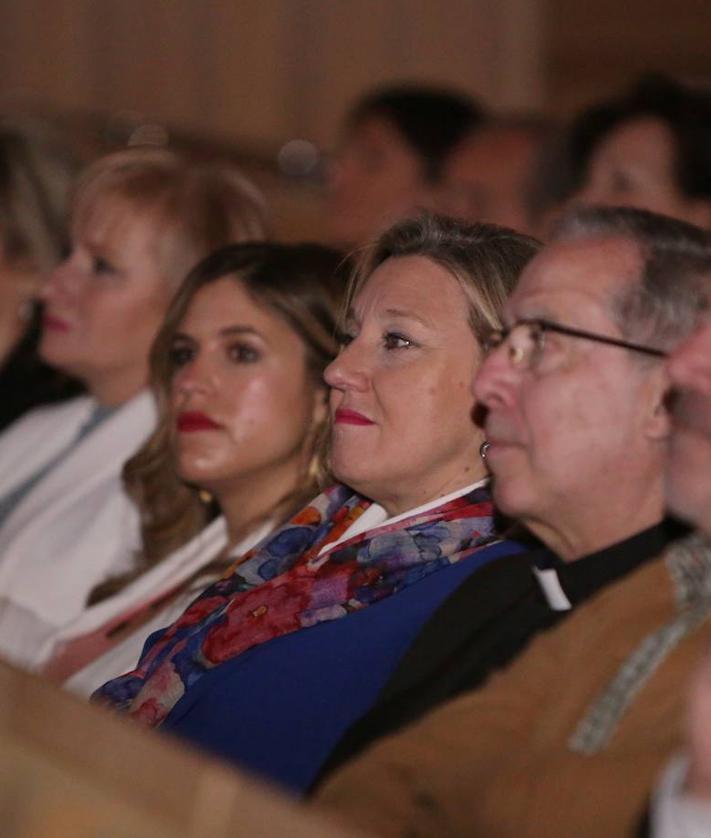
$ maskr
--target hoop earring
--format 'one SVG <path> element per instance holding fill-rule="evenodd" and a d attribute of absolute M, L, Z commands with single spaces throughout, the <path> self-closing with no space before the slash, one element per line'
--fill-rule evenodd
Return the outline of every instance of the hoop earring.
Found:
<path fill-rule="evenodd" d="M 482 460 L 486 463 L 487 455 L 489 449 L 491 445 L 491 443 L 485 440 L 481 445 L 479 451 L 480 456 Z"/>

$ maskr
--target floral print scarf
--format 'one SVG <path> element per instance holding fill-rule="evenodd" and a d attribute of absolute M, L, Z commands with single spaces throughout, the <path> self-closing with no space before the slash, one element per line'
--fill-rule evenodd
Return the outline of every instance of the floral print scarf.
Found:
<path fill-rule="evenodd" d="M 439 506 L 390 524 L 386 523 L 341 542 L 332 550 L 319 555 L 323 546 L 338 539 L 372 503 L 339 484 L 328 489 L 257 546 L 198 597 L 175 623 L 152 636 L 135 670 L 108 682 L 94 694 L 93 700 L 126 712 L 149 726 L 159 726 L 179 700 L 207 671 L 262 643 L 372 605 L 431 574 L 470 555 L 473 551 L 498 539 L 493 523 L 493 510 L 489 489 L 482 486 Z"/>

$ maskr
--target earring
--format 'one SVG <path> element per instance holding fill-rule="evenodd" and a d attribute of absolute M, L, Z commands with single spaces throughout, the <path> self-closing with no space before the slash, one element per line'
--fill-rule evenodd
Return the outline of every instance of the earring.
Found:
<path fill-rule="evenodd" d="M 198 491 L 198 495 L 200 502 L 207 506 L 212 503 L 213 499 L 213 495 L 209 491 L 205 489 L 201 489 Z"/>
<path fill-rule="evenodd" d="M 489 441 L 484 441 L 481 445 L 479 451 L 480 456 L 483 461 L 486 462 L 487 454 L 491 444 Z"/>

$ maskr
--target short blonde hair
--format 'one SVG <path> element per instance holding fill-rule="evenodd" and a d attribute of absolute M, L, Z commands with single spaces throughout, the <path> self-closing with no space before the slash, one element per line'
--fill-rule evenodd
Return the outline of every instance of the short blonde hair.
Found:
<path fill-rule="evenodd" d="M 86 169 L 78 181 L 72 203 L 72 228 L 79 231 L 95 225 L 114 233 L 136 218 L 144 219 L 156 227 L 155 246 L 159 271 L 177 286 L 193 265 L 210 252 L 230 242 L 265 239 L 267 227 L 265 202 L 259 192 L 233 165 L 222 163 L 192 163 L 171 150 L 150 148 L 131 148 L 102 157 Z"/>
<path fill-rule="evenodd" d="M 416 217 L 400 222 L 383 233 L 371 246 L 364 249 L 351 279 L 346 296 L 344 317 L 349 310 L 355 298 L 376 269 L 388 259 L 409 256 L 423 256 L 447 270 L 460 285 L 468 301 L 468 317 L 475 339 L 481 345 L 492 329 L 500 328 L 503 305 L 526 264 L 540 249 L 540 243 L 534 238 L 497 225 L 481 223 L 471 224 L 455 218 L 428 213 L 424 213 Z"/>

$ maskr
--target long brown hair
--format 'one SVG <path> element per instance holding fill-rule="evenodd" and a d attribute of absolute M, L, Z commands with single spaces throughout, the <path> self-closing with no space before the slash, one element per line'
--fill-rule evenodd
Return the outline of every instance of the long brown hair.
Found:
<path fill-rule="evenodd" d="M 140 509 L 143 549 L 133 578 L 185 543 L 205 526 L 210 516 L 209 508 L 200 501 L 198 489 L 183 482 L 176 471 L 171 443 L 171 415 L 169 409 L 169 396 L 174 369 L 170 357 L 173 340 L 197 292 L 224 277 L 230 277 L 241 284 L 254 299 L 283 318 L 302 340 L 306 351 L 306 374 L 316 386 L 321 386 L 323 369 L 336 355 L 335 324 L 345 287 L 344 260 L 340 253 L 318 245 L 304 244 L 245 243 L 225 247 L 208 256 L 192 270 L 180 287 L 169 308 L 163 325 L 154 342 L 151 354 L 151 382 L 157 401 L 159 418 L 156 430 L 124 467 L 125 488 Z M 286 519 L 294 509 L 318 491 L 317 469 L 311 464 L 307 468 L 298 491 L 284 499 L 277 510 L 272 511 L 276 519 Z M 318 450 L 325 428 L 318 427 L 311 434 L 312 454 Z"/>

